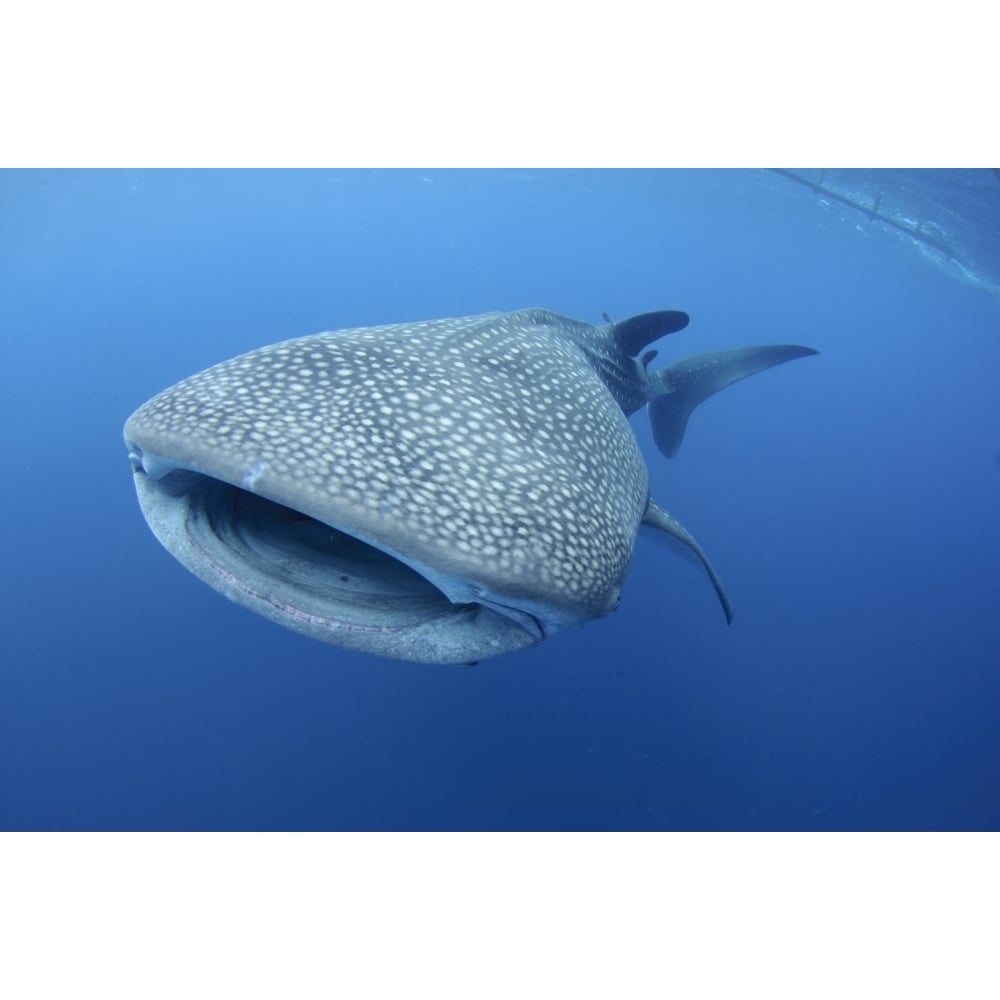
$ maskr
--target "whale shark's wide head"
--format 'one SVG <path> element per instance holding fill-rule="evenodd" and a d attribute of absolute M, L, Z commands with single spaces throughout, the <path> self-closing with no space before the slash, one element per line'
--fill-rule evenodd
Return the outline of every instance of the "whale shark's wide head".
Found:
<path fill-rule="evenodd" d="M 660 528 L 689 546 L 703 560 L 730 618 L 729 600 L 695 540 L 649 497 L 648 472 L 627 417 L 648 402 L 660 450 L 674 454 L 692 408 L 717 390 L 747 375 L 814 351 L 784 345 L 701 355 L 657 371 L 647 369 L 655 351 L 638 356 L 649 343 L 688 324 L 687 315 L 671 310 L 593 327 L 537 308 L 518 311 L 322 333 L 258 349 L 185 379 L 142 405 L 124 425 L 140 504 L 154 535 L 188 569 L 233 600 L 300 632 L 351 649 L 424 662 L 470 662 L 537 643 L 562 628 L 606 615 L 616 608 L 640 523 Z"/>

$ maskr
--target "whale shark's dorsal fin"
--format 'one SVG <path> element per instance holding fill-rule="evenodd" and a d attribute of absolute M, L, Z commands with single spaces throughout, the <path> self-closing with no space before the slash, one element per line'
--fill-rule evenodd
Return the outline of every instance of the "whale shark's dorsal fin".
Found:
<path fill-rule="evenodd" d="M 640 314 L 613 324 L 613 332 L 616 343 L 631 357 L 637 357 L 646 346 L 662 337 L 685 328 L 689 322 L 689 315 L 683 312 L 671 310 Z"/>

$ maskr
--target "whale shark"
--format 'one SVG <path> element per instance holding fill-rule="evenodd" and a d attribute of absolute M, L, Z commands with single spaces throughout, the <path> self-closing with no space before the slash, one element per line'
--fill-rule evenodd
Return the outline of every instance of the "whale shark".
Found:
<path fill-rule="evenodd" d="M 537 645 L 563 629 L 606 616 L 616 609 L 641 525 L 655 529 L 685 546 L 704 567 L 730 622 L 734 607 L 705 553 L 683 524 L 650 496 L 648 469 L 628 417 L 647 406 L 655 444 L 666 457 L 677 455 L 692 411 L 720 389 L 764 370 L 817 352 L 805 346 L 773 345 L 704 353 L 655 369 L 653 343 L 688 326 L 688 314 L 669 309 L 593 326 L 537 307 L 520 310 L 324 332 L 261 347 L 185 378 L 140 406 L 125 422 L 124 433 L 141 511 L 156 538 L 189 571 L 235 602 L 306 636 L 365 653 L 425 663 L 468 663 Z"/>

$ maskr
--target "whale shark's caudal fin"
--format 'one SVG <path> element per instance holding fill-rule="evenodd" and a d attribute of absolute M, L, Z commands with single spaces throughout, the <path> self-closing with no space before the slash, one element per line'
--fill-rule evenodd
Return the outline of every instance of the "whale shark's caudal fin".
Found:
<path fill-rule="evenodd" d="M 674 458 L 682 442 L 689 417 L 698 405 L 725 387 L 759 372 L 795 359 L 819 353 L 814 349 L 792 345 L 772 345 L 700 354 L 677 362 L 656 373 L 662 381 L 659 393 L 649 404 L 649 416 L 656 445 L 665 456 Z"/>

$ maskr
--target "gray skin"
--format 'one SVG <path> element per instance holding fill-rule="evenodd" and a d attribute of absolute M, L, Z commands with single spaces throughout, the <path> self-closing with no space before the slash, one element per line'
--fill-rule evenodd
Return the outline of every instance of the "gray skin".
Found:
<path fill-rule="evenodd" d="M 191 376 L 149 400 L 127 420 L 124 431 L 142 512 L 156 537 L 190 571 L 234 601 L 301 633 L 354 650 L 419 662 L 466 663 L 537 644 L 560 629 L 607 615 L 616 608 L 640 523 L 659 529 L 687 546 L 704 565 L 731 621 L 732 605 L 702 550 L 681 524 L 649 498 L 648 471 L 627 418 L 649 402 L 655 442 L 668 457 L 677 452 L 691 410 L 719 389 L 766 368 L 817 352 L 799 346 L 770 346 L 699 355 L 659 370 L 647 370 L 656 351 L 639 354 L 651 342 L 688 324 L 684 312 L 658 312 L 596 327 L 537 308 L 517 311 L 323 333 L 258 349 Z"/>

